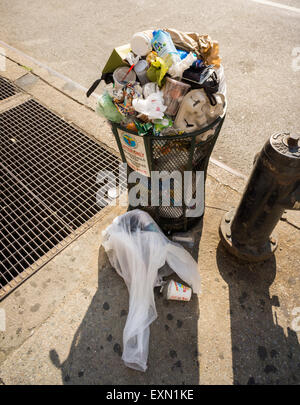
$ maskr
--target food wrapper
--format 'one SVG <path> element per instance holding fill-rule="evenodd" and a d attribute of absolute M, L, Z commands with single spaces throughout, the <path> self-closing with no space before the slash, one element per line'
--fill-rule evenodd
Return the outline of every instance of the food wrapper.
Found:
<path fill-rule="evenodd" d="M 154 135 L 160 135 L 163 129 L 170 127 L 172 127 L 173 123 L 172 119 L 171 119 L 166 116 L 164 116 L 163 119 L 158 120 L 154 120 Z"/>
<path fill-rule="evenodd" d="M 211 38 L 208 34 L 203 35 L 193 32 L 182 32 L 175 29 L 166 29 L 164 30 L 170 34 L 175 46 L 183 50 L 193 52 L 208 65 L 213 64 L 217 68 L 219 68 L 221 64 L 221 59 L 219 55 L 219 45 L 217 41 L 211 39 Z"/>
<path fill-rule="evenodd" d="M 136 112 L 132 104 L 133 100 L 138 98 L 142 98 L 142 88 L 137 84 L 127 83 L 125 87 L 124 85 L 123 92 L 123 97 L 120 97 L 119 93 L 118 97 L 113 100 L 116 107 L 118 111 L 122 114 L 126 116 L 132 116 L 136 115 Z"/>
<path fill-rule="evenodd" d="M 131 121 L 129 121 L 126 125 L 126 129 L 134 132 L 138 132 L 137 128 L 135 124 L 135 122 Z"/>
<path fill-rule="evenodd" d="M 143 136 L 147 134 L 149 134 L 150 130 L 152 133 L 153 128 L 153 124 L 151 122 L 145 123 L 140 123 L 137 121 L 135 121 L 135 125 L 137 129 L 139 135 Z"/>

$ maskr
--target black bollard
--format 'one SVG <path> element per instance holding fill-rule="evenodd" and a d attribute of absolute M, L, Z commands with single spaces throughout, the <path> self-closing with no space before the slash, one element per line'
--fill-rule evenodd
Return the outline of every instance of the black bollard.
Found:
<path fill-rule="evenodd" d="M 220 226 L 220 235 L 225 248 L 231 253 L 244 260 L 254 262 L 268 259 L 277 248 L 277 239 L 272 233 L 276 225 L 280 219 L 285 209 L 300 209 L 300 134 L 279 133 L 271 136 L 256 159 L 252 172 L 238 208 L 226 213 L 222 219 Z"/>

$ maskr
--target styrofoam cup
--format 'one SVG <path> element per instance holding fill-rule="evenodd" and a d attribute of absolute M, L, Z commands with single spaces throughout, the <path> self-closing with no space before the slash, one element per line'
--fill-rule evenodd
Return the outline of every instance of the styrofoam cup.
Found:
<path fill-rule="evenodd" d="M 146 56 L 152 49 L 151 40 L 151 36 L 146 32 L 139 32 L 135 34 L 134 34 L 131 40 L 130 45 L 132 50 L 136 55 L 141 56 Z"/>
<path fill-rule="evenodd" d="M 192 289 L 184 285 L 173 280 L 170 280 L 170 281 L 167 288 L 167 299 L 172 300 L 186 301 L 190 301 L 192 293 Z"/>

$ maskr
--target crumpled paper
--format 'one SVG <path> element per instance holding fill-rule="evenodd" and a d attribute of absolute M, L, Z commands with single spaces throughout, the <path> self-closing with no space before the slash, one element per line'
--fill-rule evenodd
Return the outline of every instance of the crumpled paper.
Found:
<path fill-rule="evenodd" d="M 219 55 L 219 46 L 218 41 L 212 40 L 210 36 L 206 34 L 202 35 L 194 32 L 182 32 L 175 29 L 168 29 L 163 29 L 170 34 L 175 46 L 183 50 L 192 52 L 196 53 L 197 57 L 202 58 L 207 65 L 213 64 L 217 68 L 219 68 L 221 63 L 221 59 Z"/>

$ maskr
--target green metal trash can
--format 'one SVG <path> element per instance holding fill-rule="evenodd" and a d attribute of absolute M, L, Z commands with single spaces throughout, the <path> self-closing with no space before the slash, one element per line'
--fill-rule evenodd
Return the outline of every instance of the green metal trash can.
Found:
<path fill-rule="evenodd" d="M 144 210 L 149 213 L 158 224 L 164 232 L 170 233 L 171 232 L 186 231 L 200 220 L 204 213 L 204 210 L 200 216 L 190 217 L 187 214 L 189 208 L 183 197 L 181 206 L 176 205 L 176 196 L 172 195 L 172 189 L 174 194 L 175 187 L 171 188 L 171 201 L 167 207 L 162 204 L 162 195 L 164 191 L 162 185 L 159 194 L 159 206 L 151 206 L 151 172 L 158 172 L 165 171 L 169 172 L 178 171 L 183 174 L 186 171 L 190 171 L 192 181 L 191 192 L 194 199 L 196 195 L 196 172 L 204 172 L 204 180 L 203 199 L 202 206 L 205 207 L 205 181 L 209 159 L 225 119 L 226 110 L 224 107 L 224 114 L 209 125 L 197 131 L 190 133 L 184 133 L 180 135 L 161 136 L 147 135 L 141 136 L 116 123 L 111 123 L 113 133 L 117 142 L 123 163 L 127 163 L 127 179 L 133 171 L 139 171 L 142 175 L 143 183 L 147 187 L 150 203 L 146 205 L 131 206 L 129 198 L 129 210 L 137 208 Z M 127 182 L 128 194 L 136 184 Z M 181 198 L 184 194 L 184 175 L 182 175 L 182 183 Z M 144 166 L 138 163 L 142 157 Z"/>

